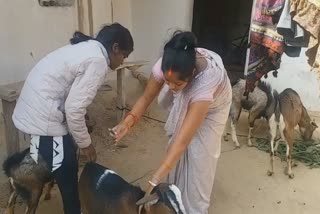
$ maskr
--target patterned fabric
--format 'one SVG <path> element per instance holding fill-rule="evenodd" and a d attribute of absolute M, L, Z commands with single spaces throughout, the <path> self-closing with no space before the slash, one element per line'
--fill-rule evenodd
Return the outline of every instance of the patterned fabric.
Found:
<path fill-rule="evenodd" d="M 248 74 L 246 78 L 246 94 L 253 91 L 256 86 L 257 81 L 261 79 L 262 77 L 267 75 L 267 73 L 271 71 L 276 70 L 280 67 L 281 60 L 281 54 L 278 53 L 272 50 L 261 45 L 256 44 L 252 43 L 250 48 L 249 65 L 248 70 Z M 277 71 L 275 71 L 273 76 L 277 76 Z"/>
<path fill-rule="evenodd" d="M 312 67 L 314 71 L 318 73 L 320 79 L 320 20 L 320 0 L 291 0 L 291 9 L 290 11 L 294 21 L 295 21 L 303 28 L 310 33 L 310 38 L 306 55 L 309 57 L 308 62 Z"/>
<path fill-rule="evenodd" d="M 52 165 L 51 167 L 53 172 L 59 168 L 60 168 L 61 165 L 64 158 L 63 139 L 62 135 L 61 137 L 53 137 L 53 154 Z M 40 140 L 40 136 L 32 135 L 31 134 L 30 149 L 30 154 L 33 159 L 36 163 L 38 163 L 39 149 Z"/>
<path fill-rule="evenodd" d="M 277 33 L 276 27 L 280 17 L 282 9 L 284 5 L 284 0 L 257 0 L 254 13 L 250 31 L 250 50 L 248 72 L 246 79 L 246 94 L 253 91 L 258 80 L 269 72 L 275 70 L 276 70 L 280 67 L 281 57 L 284 51 L 284 41 L 283 36 Z"/>
<path fill-rule="evenodd" d="M 293 20 L 290 13 L 290 7 L 291 9 L 290 2 L 292 0 L 285 0 L 285 2 L 284 7 L 277 26 L 277 32 L 283 36 L 284 37 L 286 46 L 301 47 L 307 47 L 307 43 L 308 39 L 303 29 L 294 21 Z M 287 52 L 287 48 L 286 48 L 286 54 Z"/>

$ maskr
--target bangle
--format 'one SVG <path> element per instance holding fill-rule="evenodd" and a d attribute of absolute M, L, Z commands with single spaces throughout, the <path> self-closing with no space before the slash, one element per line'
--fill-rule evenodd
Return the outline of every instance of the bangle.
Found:
<path fill-rule="evenodd" d="M 156 187 L 157 185 L 157 184 L 151 181 L 148 181 L 148 182 L 152 187 Z"/>
<path fill-rule="evenodd" d="M 158 177 L 153 176 L 152 179 L 153 180 L 157 181 L 156 182 L 156 183 L 160 183 L 160 179 L 156 178 Z"/>

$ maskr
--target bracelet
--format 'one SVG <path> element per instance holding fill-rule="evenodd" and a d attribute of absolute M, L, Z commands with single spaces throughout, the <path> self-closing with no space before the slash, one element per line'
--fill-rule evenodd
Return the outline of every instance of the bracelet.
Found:
<path fill-rule="evenodd" d="M 157 185 L 158 184 L 151 182 L 153 181 L 148 181 L 148 182 L 152 187 L 156 187 Z"/>
<path fill-rule="evenodd" d="M 156 182 L 156 183 L 160 183 L 160 179 L 156 178 L 158 177 L 153 176 L 152 179 L 153 180 L 157 181 Z"/>

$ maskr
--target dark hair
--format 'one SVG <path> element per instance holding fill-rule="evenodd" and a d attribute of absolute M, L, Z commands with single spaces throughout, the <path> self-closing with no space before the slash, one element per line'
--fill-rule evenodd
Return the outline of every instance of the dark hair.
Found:
<path fill-rule="evenodd" d="M 101 29 L 96 37 L 96 38 L 91 37 L 84 34 L 78 31 L 76 31 L 70 41 L 71 44 L 78 44 L 78 43 L 90 40 L 94 40 L 98 41 L 105 47 L 108 52 L 111 50 L 113 44 L 118 43 L 120 49 L 125 51 L 132 52 L 134 44 L 133 39 L 128 29 L 124 27 L 118 23 L 115 23 L 110 25 L 106 25 Z"/>
<path fill-rule="evenodd" d="M 170 41 L 165 44 L 161 68 L 164 73 L 171 69 L 173 73 L 174 72 L 178 72 L 181 80 L 188 80 L 192 75 L 194 69 L 196 65 L 196 50 L 195 50 L 197 43 L 195 35 L 191 32 L 186 32 L 176 31 Z"/>

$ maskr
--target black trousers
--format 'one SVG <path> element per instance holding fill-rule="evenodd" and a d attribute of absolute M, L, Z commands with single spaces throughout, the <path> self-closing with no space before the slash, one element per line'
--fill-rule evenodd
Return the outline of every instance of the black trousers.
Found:
<path fill-rule="evenodd" d="M 64 157 L 61 166 L 53 172 L 53 176 L 59 188 L 62 197 L 64 210 L 64 214 L 81 214 L 81 209 L 79 197 L 78 186 L 78 165 L 76 151 L 76 146 L 74 145 L 73 138 L 69 135 L 65 135 L 67 136 L 63 136 L 63 143 Z M 40 139 L 39 148 L 38 152 L 44 159 L 47 162 L 48 166 L 52 168 L 53 156 L 53 137 L 45 136 L 41 136 Z"/>

